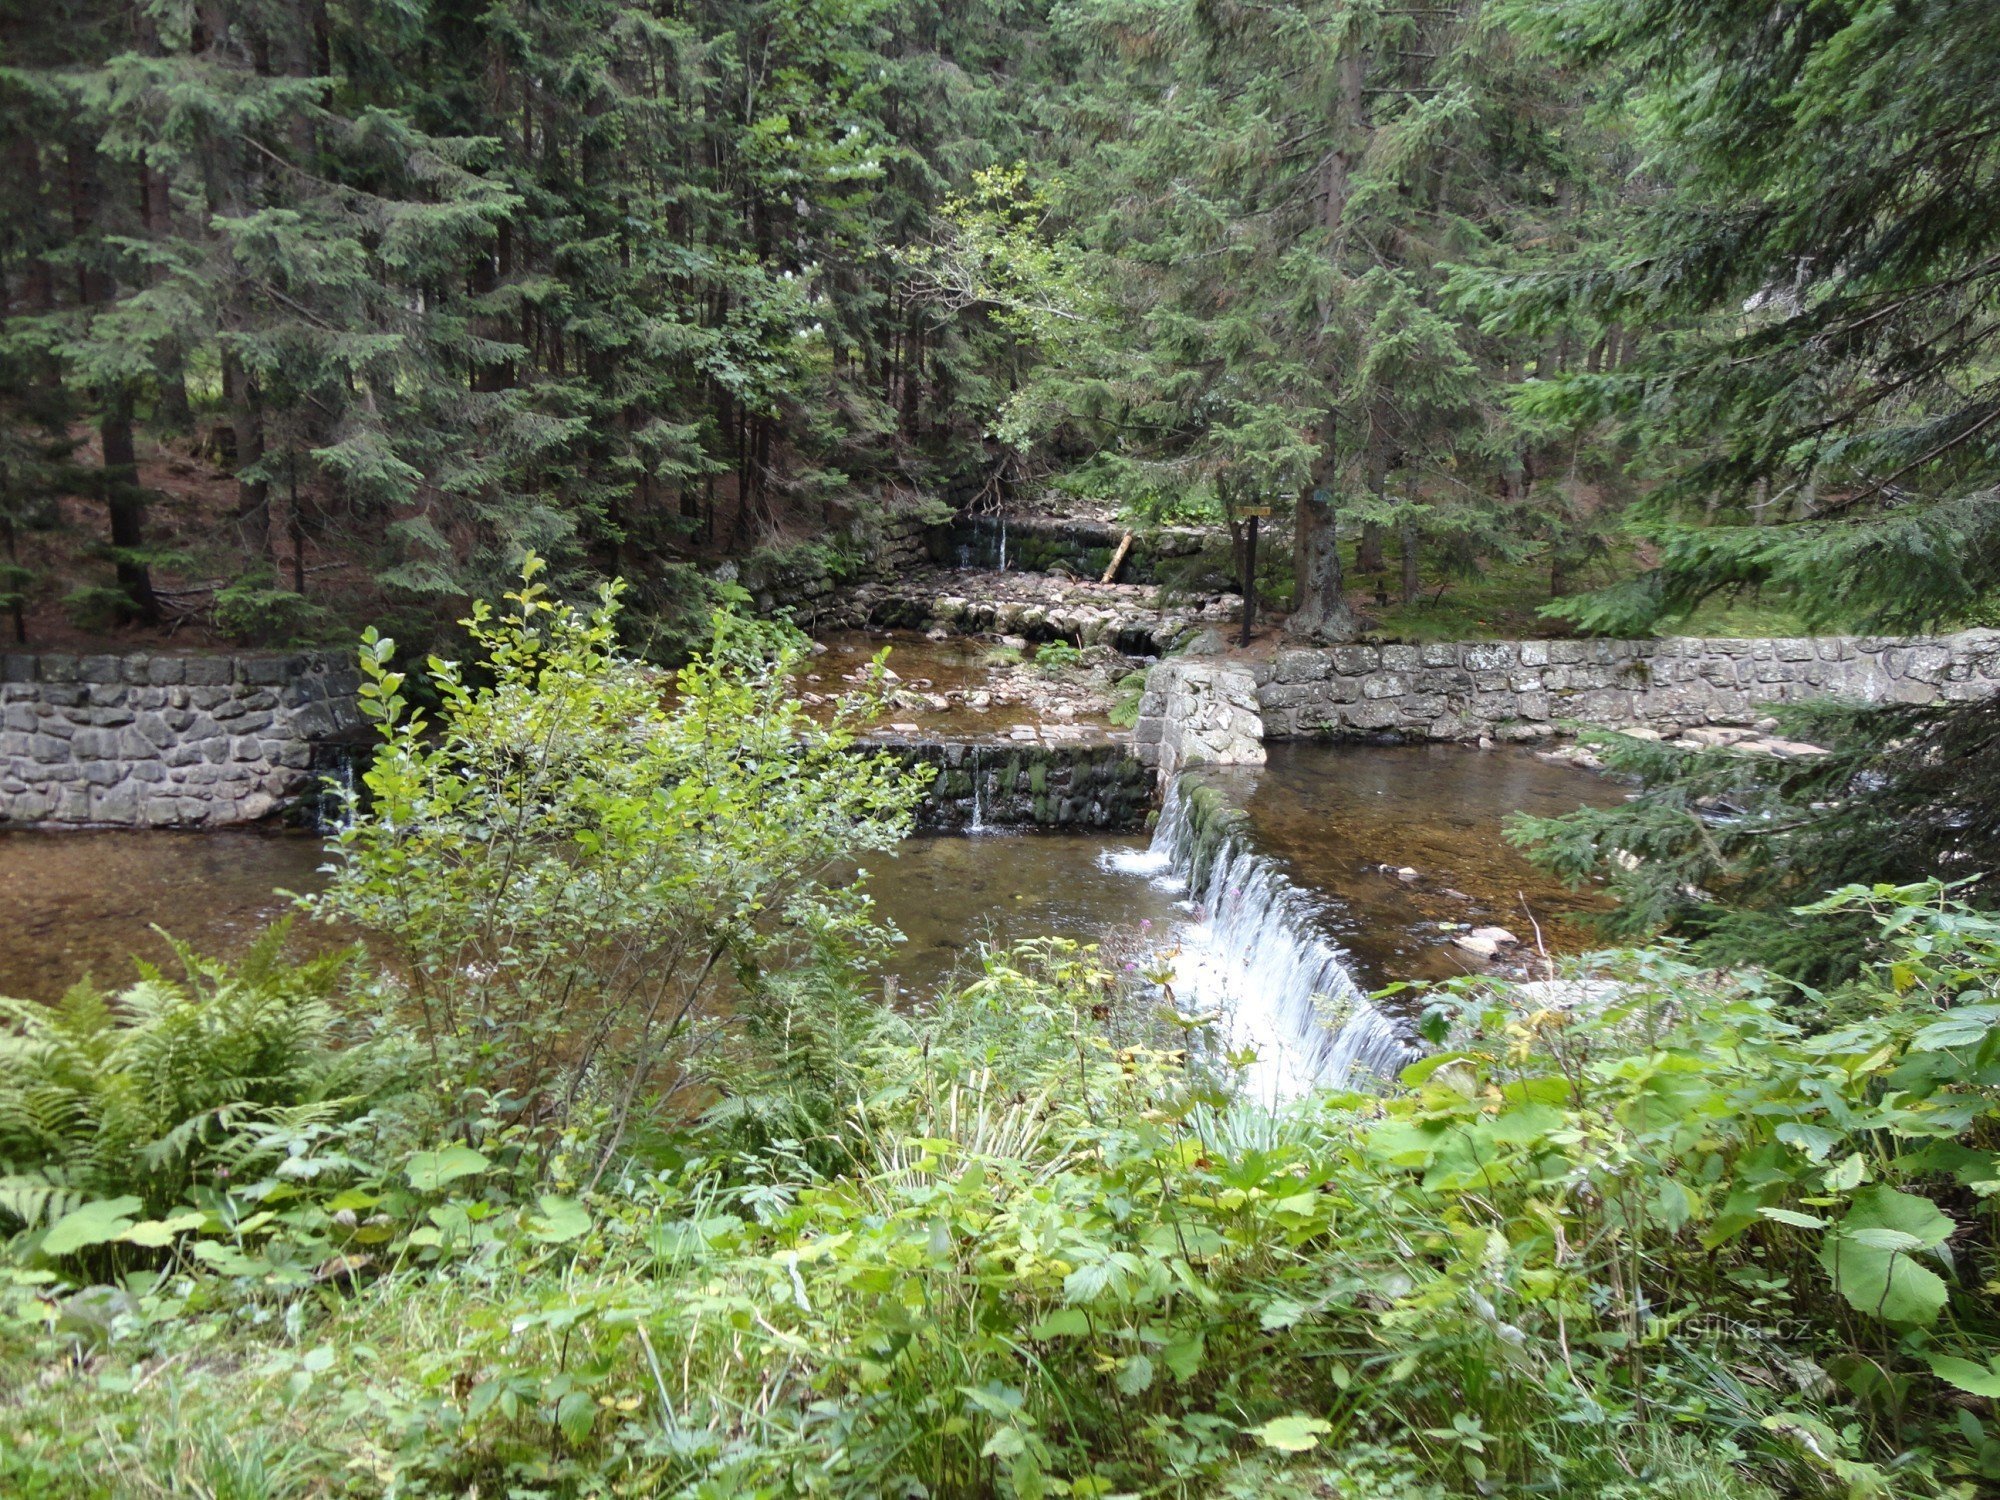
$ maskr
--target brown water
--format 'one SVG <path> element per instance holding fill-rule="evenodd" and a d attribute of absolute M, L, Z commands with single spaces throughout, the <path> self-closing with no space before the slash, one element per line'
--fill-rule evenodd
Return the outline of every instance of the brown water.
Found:
<path fill-rule="evenodd" d="M 1439 922 L 1497 922 L 1532 940 L 1523 898 L 1555 947 L 1579 941 L 1560 920 L 1596 900 L 1564 891 L 1500 840 L 1501 823 L 1515 809 L 1547 814 L 1623 796 L 1611 782 L 1510 751 L 1475 752 L 1452 746 L 1394 748 L 1273 746 L 1267 768 L 1231 774 L 1264 847 L 1284 860 L 1295 880 L 1323 896 L 1328 925 L 1353 954 L 1363 983 L 1437 977 L 1463 969 Z M 86 972 L 108 985 L 131 979 L 133 954 L 161 963 L 171 956 L 154 923 L 209 953 L 236 952 L 289 905 L 275 890 L 310 891 L 320 882 L 321 845 L 309 835 L 245 832 L 0 832 L 0 994 L 51 999 Z M 1101 856 L 1144 849 L 1145 836 L 1017 833 L 967 837 L 919 837 L 869 862 L 878 909 L 908 936 L 889 964 L 906 989 L 928 986 L 958 966 L 976 966 L 979 944 L 1050 934 L 1093 940 L 1104 934 L 1160 933 L 1180 917 L 1172 894 L 1139 877 L 1102 868 Z M 1415 882 L 1381 870 L 1384 865 L 1414 867 Z"/>
<path fill-rule="evenodd" d="M 173 952 L 153 928 L 156 924 L 205 953 L 234 954 L 291 907 L 279 888 L 304 893 L 319 888 L 322 844 L 312 835 L 269 832 L 159 832 L 70 830 L 0 832 L 0 995 L 51 1000 L 84 975 L 113 988 L 135 979 L 134 957 L 170 966 Z M 298 923 L 299 940 L 332 942 L 332 935 Z"/>
<path fill-rule="evenodd" d="M 1106 944 L 1111 951 L 1150 934 L 1162 936 L 1182 917 L 1170 893 L 1106 867 L 1100 857 L 1108 851 L 1144 850 L 1147 835 L 1081 834 L 1022 831 L 969 836 L 925 835 L 906 840 L 893 855 L 869 862 L 869 884 L 878 912 L 906 936 L 886 965 L 907 990 L 928 988 L 957 970 L 977 973 L 981 945 L 1003 946 L 1027 938 L 1050 935 Z"/>
<path fill-rule="evenodd" d="M 1367 986 L 1405 979 L 1439 979 L 1473 968 L 1439 923 L 1499 924 L 1533 944 L 1536 922 L 1551 952 L 1573 951 L 1588 941 L 1573 917 L 1606 904 L 1593 890 L 1572 891 L 1534 866 L 1501 836 L 1505 821 L 1514 811 L 1552 817 L 1582 805 L 1615 806 L 1626 790 L 1615 782 L 1511 748 L 1477 751 L 1454 745 L 1385 746 L 1272 745 L 1261 770 L 1226 773 L 1233 793 L 1249 812 L 1260 848 L 1280 858 L 1297 884 L 1325 895 L 1325 921 L 1356 961 L 1357 976 Z"/>

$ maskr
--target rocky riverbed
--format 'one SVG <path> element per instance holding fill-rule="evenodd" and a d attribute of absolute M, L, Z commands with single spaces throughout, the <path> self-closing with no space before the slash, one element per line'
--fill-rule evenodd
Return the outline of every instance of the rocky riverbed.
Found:
<path fill-rule="evenodd" d="M 867 581 L 835 595 L 816 609 L 815 630 L 900 629 L 961 635 L 1017 636 L 1032 644 L 1061 639 L 1084 645 L 1105 645 L 1130 655 L 1164 655 L 1202 629 L 1227 624 L 1241 608 L 1236 596 L 1219 593 L 1181 594 L 1155 585 L 1105 584 L 1057 575 L 1011 571 L 928 568 L 912 570 L 890 581 Z"/>
<path fill-rule="evenodd" d="M 1065 642 L 1034 645 L 1020 635 L 983 638 L 955 636 L 935 630 L 928 636 L 905 630 L 883 634 L 840 632 L 819 640 L 798 681 L 803 701 L 816 712 L 830 713 L 840 697 L 869 683 L 877 654 L 887 648 L 885 668 L 886 708 L 873 730 L 879 736 L 904 740 L 1065 744 L 1123 742 L 1127 733 L 1114 724 L 1114 710 L 1122 696 L 1136 701 L 1143 663 L 1100 644 L 1076 649 Z"/>

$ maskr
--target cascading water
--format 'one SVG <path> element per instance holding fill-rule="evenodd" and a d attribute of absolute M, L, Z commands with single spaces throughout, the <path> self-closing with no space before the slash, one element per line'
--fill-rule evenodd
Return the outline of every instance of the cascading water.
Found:
<path fill-rule="evenodd" d="M 984 774 L 983 764 L 984 754 L 983 747 L 973 747 L 971 754 L 971 774 L 973 803 L 971 819 L 965 830 L 969 834 L 980 834 L 988 832 L 984 814 L 983 792 Z"/>
<path fill-rule="evenodd" d="M 1191 914 L 1175 964 L 1177 1002 L 1183 1011 L 1214 1011 L 1227 1050 L 1257 1055 L 1245 1078 L 1251 1096 L 1274 1102 L 1316 1086 L 1339 1086 L 1358 1070 L 1392 1078 L 1417 1052 L 1394 1023 L 1368 1000 L 1348 969 L 1344 953 L 1324 934 L 1310 897 L 1287 878 L 1276 861 L 1252 848 L 1239 822 L 1203 819 L 1186 777 L 1171 787 L 1149 850 L 1107 856 L 1111 867 L 1179 885 L 1190 898 Z"/>
<path fill-rule="evenodd" d="M 1003 516 L 1000 521 L 997 570 L 1001 572 L 1007 571 L 1008 565 L 1007 551 L 1008 535 L 1006 518 Z"/>

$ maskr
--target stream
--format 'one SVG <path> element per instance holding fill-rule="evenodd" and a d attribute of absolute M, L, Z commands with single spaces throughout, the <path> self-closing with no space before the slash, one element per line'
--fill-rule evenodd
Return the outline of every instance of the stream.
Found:
<path fill-rule="evenodd" d="M 1153 835 L 1018 831 L 916 836 L 866 866 L 878 913 L 905 935 L 883 964 L 903 995 L 917 999 L 954 973 L 977 969 L 982 947 L 1046 934 L 1107 943 L 1117 963 L 1157 950 L 1173 968 L 1176 1006 L 1215 1014 L 1227 1047 L 1255 1050 L 1251 1092 L 1275 1097 L 1364 1070 L 1388 1074 L 1409 1058 L 1409 1018 L 1379 1012 L 1366 993 L 1396 979 L 1440 979 L 1478 966 L 1449 940 L 1452 928 L 1492 922 L 1562 952 L 1583 940 L 1568 918 L 1601 902 L 1591 894 L 1566 891 L 1501 840 L 1502 823 L 1516 810 L 1547 814 L 1621 799 L 1617 785 L 1514 749 L 1479 751 L 1457 746 L 1272 745 L 1267 767 L 1203 770 L 1173 790 Z M 207 952 L 234 953 L 289 905 L 279 891 L 312 891 L 321 880 L 322 843 L 301 833 L 0 831 L 0 994 L 48 1001 L 85 973 L 110 986 L 130 980 L 133 958 L 169 965 L 172 954 L 155 925 Z M 1209 782 L 1247 814 L 1247 827 L 1217 842 L 1192 825 L 1185 787 Z M 300 925 L 304 942 L 333 942 L 332 934 Z"/>

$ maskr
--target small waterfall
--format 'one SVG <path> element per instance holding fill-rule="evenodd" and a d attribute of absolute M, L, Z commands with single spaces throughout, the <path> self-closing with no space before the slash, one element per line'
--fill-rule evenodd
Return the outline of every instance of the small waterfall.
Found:
<path fill-rule="evenodd" d="M 314 753 L 315 771 L 312 790 L 301 798 L 293 815 L 316 832 L 330 835 L 337 834 L 349 824 L 365 790 L 360 785 L 359 764 L 370 751 L 356 744 L 321 745 Z"/>
<path fill-rule="evenodd" d="M 1221 1012 L 1220 1030 L 1229 1051 L 1252 1050 L 1258 1055 L 1245 1080 L 1251 1097 L 1271 1101 L 1295 1095 L 1313 1086 L 1341 1086 L 1358 1070 L 1392 1079 L 1417 1053 L 1398 1027 L 1369 1001 L 1348 969 L 1345 955 L 1325 934 L 1310 897 L 1291 882 L 1273 859 L 1252 847 L 1244 815 L 1221 805 L 1219 795 L 1182 777 L 1171 788 L 1149 850 L 1113 857 L 1114 867 L 1181 885 L 1192 899 L 1193 913 L 1176 966 L 1180 1010 Z"/>
<path fill-rule="evenodd" d="M 988 831 L 984 811 L 983 788 L 983 765 L 984 747 L 974 746 L 971 752 L 971 773 L 973 802 L 971 819 L 964 831 L 969 834 L 981 834 Z"/>
<path fill-rule="evenodd" d="M 1008 536 L 1006 519 L 1003 514 L 1000 522 L 998 546 L 998 558 L 997 567 L 998 571 L 1004 572 L 1008 569 L 1007 548 Z"/>

